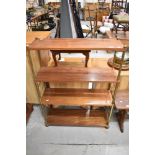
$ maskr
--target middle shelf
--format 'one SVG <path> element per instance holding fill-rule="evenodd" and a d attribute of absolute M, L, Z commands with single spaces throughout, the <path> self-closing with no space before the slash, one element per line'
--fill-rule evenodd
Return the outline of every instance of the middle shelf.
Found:
<path fill-rule="evenodd" d="M 71 67 L 42 67 L 38 73 L 36 78 L 36 82 L 105 82 L 116 83 L 117 81 L 117 77 L 115 74 L 114 70 L 110 68 L 89 68 Z"/>
<path fill-rule="evenodd" d="M 41 99 L 41 103 L 45 105 L 54 105 L 61 106 L 59 105 L 68 106 L 100 106 L 98 107 L 112 106 L 112 96 L 109 90 L 101 90 L 95 89 L 97 90 L 91 89 L 82 89 L 58 88 L 46 88 L 43 95 Z"/>

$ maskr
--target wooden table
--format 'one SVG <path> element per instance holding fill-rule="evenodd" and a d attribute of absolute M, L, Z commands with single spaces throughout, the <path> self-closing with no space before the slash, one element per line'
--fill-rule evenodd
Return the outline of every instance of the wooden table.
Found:
<path fill-rule="evenodd" d="M 30 103 L 38 103 L 40 102 L 38 96 L 38 94 L 34 80 L 34 76 L 38 69 L 39 67 L 40 69 L 40 62 L 39 64 L 38 54 L 37 52 L 33 52 L 30 54 L 28 54 L 28 50 L 27 49 L 26 64 L 26 92 L 27 102 Z M 46 31 L 38 31 L 36 32 L 26 32 L 26 47 L 28 48 L 29 45 L 34 41 L 36 37 L 42 39 L 46 38 L 52 33 L 49 31 L 50 32 Z M 33 60 L 33 64 L 35 63 L 34 73 L 33 71 L 32 66 L 30 62 L 31 57 Z"/>

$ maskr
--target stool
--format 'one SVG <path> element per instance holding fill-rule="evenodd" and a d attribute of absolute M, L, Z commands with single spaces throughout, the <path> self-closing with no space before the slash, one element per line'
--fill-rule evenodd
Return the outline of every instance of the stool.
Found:
<path fill-rule="evenodd" d="M 128 90 L 120 90 L 122 91 L 118 91 L 116 94 L 115 101 L 115 106 L 118 111 L 118 113 L 116 114 L 120 129 L 121 132 L 125 131 L 124 130 L 124 124 L 125 118 L 127 114 L 127 113 L 129 110 L 129 94 Z"/>

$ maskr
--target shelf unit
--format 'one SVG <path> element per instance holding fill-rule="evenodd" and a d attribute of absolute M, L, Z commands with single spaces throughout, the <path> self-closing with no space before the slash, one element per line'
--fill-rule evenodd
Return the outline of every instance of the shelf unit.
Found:
<path fill-rule="evenodd" d="M 119 82 L 120 72 L 119 70 L 118 75 L 116 75 L 113 68 L 99 68 L 65 67 L 41 67 L 35 78 L 36 84 L 38 88 L 38 92 L 40 93 L 40 98 L 41 103 L 45 120 L 45 125 L 58 125 L 81 126 L 96 126 L 108 128 L 109 126 L 109 121 L 113 110 L 114 104 L 115 95 Z M 39 52 L 39 50 L 74 50 L 99 50 L 118 51 L 122 51 L 122 60 L 123 62 L 125 52 L 123 45 L 119 40 L 113 39 L 59 39 L 45 39 L 41 40 L 37 39 L 29 46 L 28 55 L 31 50 Z M 98 90 L 91 88 L 86 89 L 54 88 L 49 88 L 49 82 L 89 82 L 93 83 L 98 82 L 105 82 L 110 84 L 108 90 Z M 40 83 L 45 83 L 46 87 L 43 93 L 41 95 L 39 88 Z M 111 88 L 111 84 L 115 84 L 115 88 L 113 91 Z"/>

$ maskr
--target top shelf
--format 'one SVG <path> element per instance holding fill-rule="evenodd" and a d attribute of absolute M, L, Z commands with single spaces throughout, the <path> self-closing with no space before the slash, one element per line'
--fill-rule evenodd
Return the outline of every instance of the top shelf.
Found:
<path fill-rule="evenodd" d="M 72 38 L 57 38 L 55 39 L 47 38 L 42 40 L 38 39 L 34 40 L 29 46 L 29 49 L 32 50 L 46 50 L 63 51 L 68 50 L 72 51 L 79 50 L 85 51 L 83 50 L 99 50 L 116 51 L 124 51 L 124 47 L 120 40 L 114 39 L 97 39 L 79 38 L 74 39 Z"/>

